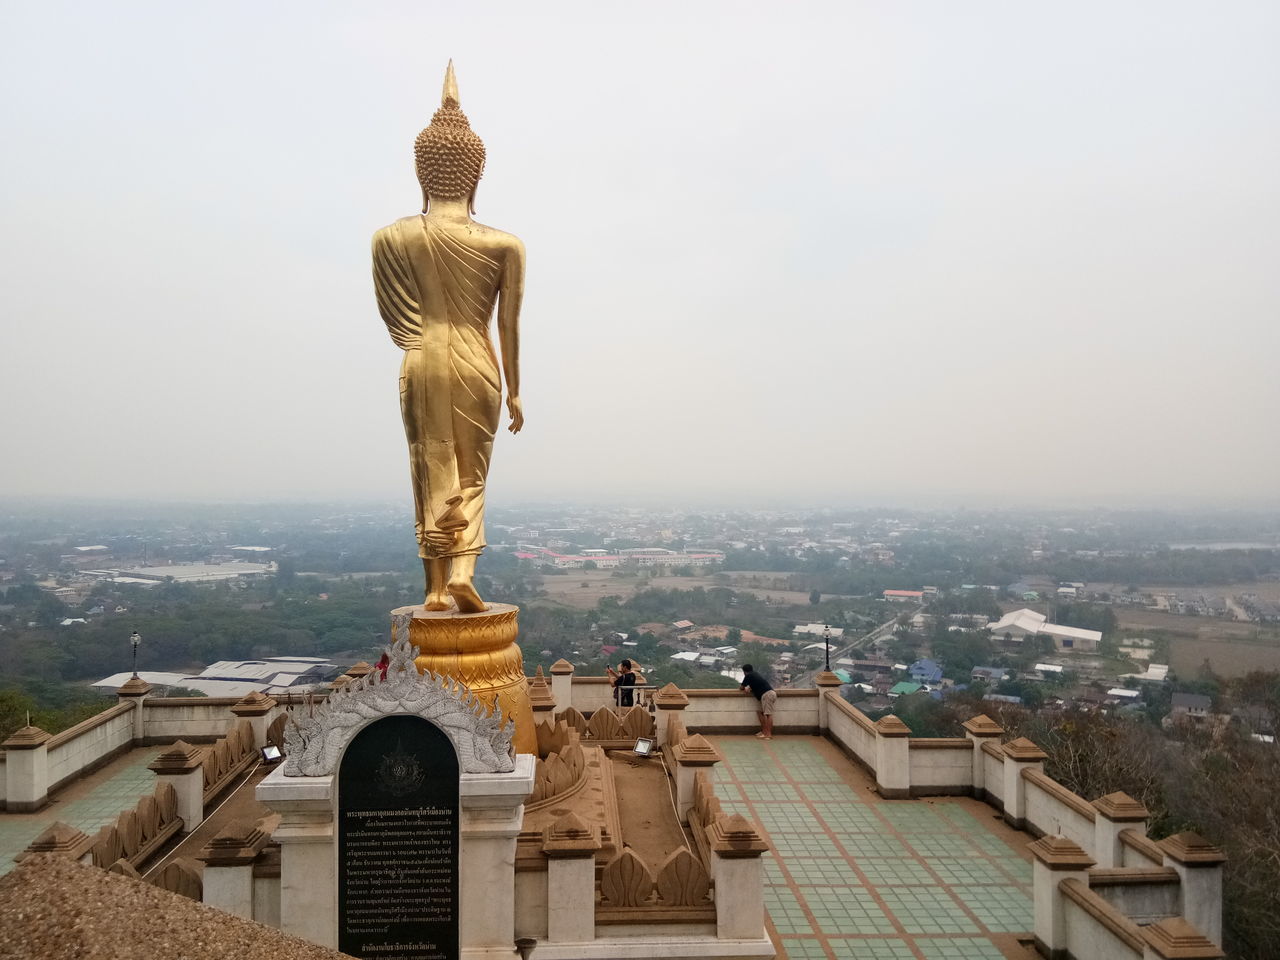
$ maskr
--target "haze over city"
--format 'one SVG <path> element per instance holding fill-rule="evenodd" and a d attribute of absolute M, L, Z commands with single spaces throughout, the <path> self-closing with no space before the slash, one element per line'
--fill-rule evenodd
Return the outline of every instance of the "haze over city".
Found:
<path fill-rule="evenodd" d="M 396 397 L 398 354 L 379 320 L 370 283 L 369 238 L 376 228 L 419 209 L 411 143 L 437 106 L 445 62 L 455 59 L 464 109 L 489 150 L 476 216 L 524 238 L 529 254 L 523 325 L 524 433 L 498 437 L 491 502 L 628 498 L 734 503 L 1055 503 L 1274 505 L 1280 461 L 1275 419 L 1280 192 L 1275 4 L 1271 3 L 1027 6 L 1011 4 L 599 5 L 218 5 L 7 5 L 3 14 L 4 224 L 0 253 L 6 336 L 0 367 L 5 494 L 183 499 L 404 498 L 408 478 Z"/>

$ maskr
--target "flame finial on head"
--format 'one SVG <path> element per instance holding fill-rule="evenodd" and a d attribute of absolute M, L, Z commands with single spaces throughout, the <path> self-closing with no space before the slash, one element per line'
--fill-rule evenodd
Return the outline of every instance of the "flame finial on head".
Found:
<path fill-rule="evenodd" d="M 450 59 L 447 68 L 444 80 L 441 104 L 444 107 L 460 108 L 460 97 L 452 59 Z"/>

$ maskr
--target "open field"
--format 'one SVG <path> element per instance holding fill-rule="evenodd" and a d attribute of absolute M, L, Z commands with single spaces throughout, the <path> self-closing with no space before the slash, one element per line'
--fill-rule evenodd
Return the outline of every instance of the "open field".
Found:
<path fill-rule="evenodd" d="M 634 577 L 612 577 L 611 571 L 589 570 L 572 570 L 564 575 L 545 575 L 540 578 L 541 585 L 546 593 L 546 599 L 582 610 L 594 608 L 603 596 L 614 595 L 627 599 L 634 594 L 638 584 L 648 582 Z"/>
<path fill-rule="evenodd" d="M 785 574 L 773 574 L 748 571 L 736 571 L 688 577 L 674 576 L 648 577 L 614 577 L 613 571 L 591 570 L 572 570 L 564 575 L 542 575 L 541 584 L 549 600 L 579 609 L 592 609 L 603 596 L 614 595 L 627 599 L 639 589 L 690 590 L 697 588 L 725 587 L 783 604 L 808 605 L 808 593 L 784 589 L 787 579 Z M 824 600 L 838 597 L 824 595 Z"/>
<path fill-rule="evenodd" d="M 1257 624 L 1214 617 L 1201 617 L 1180 615 L 1143 608 L 1117 606 L 1113 608 L 1122 630 L 1129 631 L 1162 631 L 1204 640 L 1225 639 L 1253 639 L 1259 634 L 1275 633 L 1274 629 L 1269 632 Z"/>
<path fill-rule="evenodd" d="M 1172 667 L 1182 679 L 1193 678 L 1205 659 L 1209 660 L 1214 672 L 1221 676 L 1231 678 L 1242 676 L 1253 670 L 1280 671 L 1280 641 L 1250 643 L 1225 640 L 1210 640 L 1177 637 L 1170 641 Z"/>
<path fill-rule="evenodd" d="M 1252 670 L 1280 670 L 1280 630 L 1249 623 L 1218 618 L 1185 616 L 1137 608 L 1114 607 L 1122 630 L 1131 633 L 1161 632 L 1170 636 L 1170 658 L 1173 669 L 1184 679 L 1193 677 L 1207 658 L 1216 674 L 1226 677 L 1241 676 Z M 1280 597 L 1279 584 L 1268 583 L 1242 584 L 1216 588 L 1203 588 L 1203 592 L 1255 592 L 1264 595 L 1262 588 L 1270 588 Z M 1142 589 L 1154 592 L 1172 592 L 1174 588 L 1152 587 Z"/>
<path fill-rule="evenodd" d="M 1273 580 L 1217 585 L 1188 585 L 1152 584 L 1140 585 L 1140 590 L 1145 593 L 1154 594 L 1161 594 L 1221 596 L 1232 596 L 1249 593 L 1256 594 L 1263 599 L 1280 603 L 1280 581 Z M 1089 584 L 1089 589 L 1106 592 L 1121 593 L 1127 590 L 1127 584 L 1114 583 L 1112 584 Z"/>

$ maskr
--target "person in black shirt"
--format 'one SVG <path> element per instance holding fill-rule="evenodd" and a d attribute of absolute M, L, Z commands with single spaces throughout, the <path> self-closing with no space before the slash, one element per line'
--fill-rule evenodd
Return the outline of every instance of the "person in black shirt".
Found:
<path fill-rule="evenodd" d="M 759 739 L 772 740 L 773 716 L 777 694 L 765 678 L 755 671 L 752 665 L 746 663 L 743 667 L 744 677 L 739 689 L 744 692 L 749 690 L 760 703 L 757 713 L 761 726 L 761 731 L 756 734 Z"/>
<path fill-rule="evenodd" d="M 612 678 L 615 703 L 620 707 L 633 707 L 634 690 L 628 689 L 636 685 L 636 675 L 632 669 L 632 662 L 628 659 L 623 659 L 619 665 L 619 671 L 615 672 L 612 667 L 607 668 L 608 675 Z"/>

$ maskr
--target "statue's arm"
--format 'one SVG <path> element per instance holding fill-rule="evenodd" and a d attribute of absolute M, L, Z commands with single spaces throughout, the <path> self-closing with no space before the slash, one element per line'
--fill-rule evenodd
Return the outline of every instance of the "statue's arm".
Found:
<path fill-rule="evenodd" d="M 418 293 L 411 269 L 394 240 L 394 227 L 379 230 L 373 238 L 372 251 L 374 286 L 379 311 L 392 339 L 402 350 L 416 349 L 421 340 L 421 322 Z"/>
<path fill-rule="evenodd" d="M 497 314 L 498 331 L 501 349 L 503 372 L 507 390 L 507 403 L 511 422 L 508 429 L 513 433 L 519 432 L 523 424 L 523 415 L 520 397 L 519 362 L 519 320 L 524 288 L 525 252 L 523 244 L 518 238 L 512 237 L 512 243 L 504 259 Z"/>

